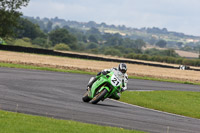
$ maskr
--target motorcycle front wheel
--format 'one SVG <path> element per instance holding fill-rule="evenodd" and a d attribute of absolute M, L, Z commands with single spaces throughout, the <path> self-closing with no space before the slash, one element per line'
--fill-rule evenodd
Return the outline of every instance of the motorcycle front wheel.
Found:
<path fill-rule="evenodd" d="M 107 89 L 105 89 L 103 90 L 94 97 L 91 101 L 92 104 L 96 104 L 101 100 L 102 100 L 107 93 L 108 92 Z"/>
<path fill-rule="evenodd" d="M 88 91 L 87 91 L 82 98 L 82 99 L 84 102 L 88 102 L 92 99 L 88 97 Z"/>

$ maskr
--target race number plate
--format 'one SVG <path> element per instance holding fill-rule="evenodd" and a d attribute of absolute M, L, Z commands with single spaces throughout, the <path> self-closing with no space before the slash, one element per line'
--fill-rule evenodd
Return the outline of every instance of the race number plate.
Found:
<path fill-rule="evenodd" d="M 118 86 L 122 83 L 121 82 L 114 74 L 111 78 L 111 82 L 113 86 Z"/>

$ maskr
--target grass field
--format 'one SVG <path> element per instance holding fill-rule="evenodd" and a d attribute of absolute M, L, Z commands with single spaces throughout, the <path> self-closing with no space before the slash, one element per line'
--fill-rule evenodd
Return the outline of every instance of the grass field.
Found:
<path fill-rule="evenodd" d="M 24 64 L 20 64 L 6 63 L 0 63 L 0 67 L 16 68 L 28 69 L 39 70 L 49 71 L 62 72 L 76 73 L 83 74 L 96 75 L 96 73 L 95 72 L 91 72 L 82 70 L 73 70 L 60 68 L 56 68 L 37 66 Z M 187 81 L 176 80 L 168 79 L 162 79 L 158 78 L 148 77 L 142 76 L 144 77 L 134 76 L 129 76 L 129 80 L 130 78 L 135 79 L 151 80 L 156 81 L 171 82 L 178 83 L 187 84 L 200 85 L 200 83 L 193 82 Z"/>
<path fill-rule="evenodd" d="M 71 58 L 61 57 L 42 55 L 33 54 L 21 53 L 4 51 L 0 51 L 1 56 L 0 61 L 1 62 L 7 63 L 22 64 L 30 65 L 40 67 L 56 68 L 60 69 L 73 70 L 79 70 L 88 72 L 92 72 L 96 73 L 104 69 L 112 68 L 113 67 L 117 67 L 119 63 L 111 62 L 100 61 L 90 60 L 84 60 Z M 148 77 L 152 78 L 159 79 L 182 81 L 187 82 L 200 83 L 200 77 L 199 79 L 200 71 L 191 71 L 185 70 L 185 71 L 177 69 L 162 68 L 149 66 L 133 64 L 127 64 L 128 68 L 128 75 L 131 76 L 144 77 Z"/>
<path fill-rule="evenodd" d="M 140 106 L 158 110 L 176 114 L 187 116 L 200 119 L 200 92 L 196 92 L 178 91 L 155 91 L 145 92 L 131 91 L 127 91 L 123 93 L 121 97 L 121 101 L 132 104 Z"/>
<path fill-rule="evenodd" d="M 29 115 L 17 113 L 2 111 L 0 111 L 0 133 L 103 133 L 101 132 L 108 133 L 143 133 L 145 132 L 131 130 L 127 130 L 122 128 L 118 128 L 105 126 L 101 126 L 90 124 L 83 123 L 67 120 L 60 120 L 51 118 L 36 116 Z"/>
<path fill-rule="evenodd" d="M 177 53 L 182 57 L 187 57 L 194 58 L 198 58 L 199 56 L 199 54 L 197 53 L 190 52 L 179 50 L 175 50 L 176 54 Z"/>

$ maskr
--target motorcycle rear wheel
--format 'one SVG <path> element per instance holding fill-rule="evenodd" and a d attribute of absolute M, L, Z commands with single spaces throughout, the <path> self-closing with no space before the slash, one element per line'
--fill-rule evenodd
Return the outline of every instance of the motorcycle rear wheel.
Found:
<path fill-rule="evenodd" d="M 91 101 L 92 104 L 96 104 L 101 100 L 102 100 L 107 93 L 108 92 L 107 89 L 105 89 L 103 90 L 94 97 Z"/>

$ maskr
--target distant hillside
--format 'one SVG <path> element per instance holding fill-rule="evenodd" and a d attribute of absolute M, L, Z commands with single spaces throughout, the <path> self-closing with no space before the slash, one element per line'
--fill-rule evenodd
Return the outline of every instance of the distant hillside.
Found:
<path fill-rule="evenodd" d="M 48 32 L 52 30 L 57 27 L 61 28 L 65 26 L 69 26 L 71 28 L 80 29 L 78 30 L 86 31 L 93 27 L 98 29 L 100 32 L 105 33 L 118 33 L 125 37 L 127 37 L 133 39 L 142 39 L 146 42 L 152 45 L 153 45 L 159 40 L 163 40 L 167 41 L 167 47 L 172 48 L 178 48 L 178 49 L 182 48 L 186 46 L 193 47 L 197 47 L 195 46 L 200 45 L 200 38 L 199 36 L 187 35 L 183 33 L 181 33 L 169 31 L 165 28 L 161 29 L 156 27 L 151 28 L 147 28 L 145 27 L 140 29 L 136 28 L 127 27 L 124 25 L 117 25 L 119 26 L 113 25 L 108 25 L 105 23 L 97 24 L 97 23 L 93 21 L 85 22 L 80 22 L 67 20 L 61 19 L 57 17 L 53 18 L 42 18 L 42 19 L 38 17 L 34 18 L 35 17 L 30 17 L 24 16 L 24 18 L 26 18 L 34 23 L 38 24 L 42 30 Z"/>

